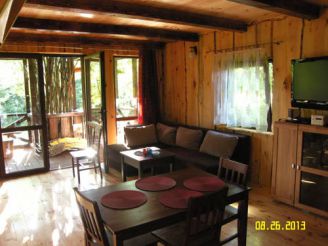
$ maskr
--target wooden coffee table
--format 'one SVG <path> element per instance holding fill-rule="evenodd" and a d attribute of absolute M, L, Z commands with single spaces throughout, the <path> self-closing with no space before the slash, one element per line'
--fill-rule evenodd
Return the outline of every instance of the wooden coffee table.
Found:
<path fill-rule="evenodd" d="M 153 152 L 153 156 L 142 156 L 143 148 L 139 149 L 129 150 L 120 152 L 121 156 L 121 165 L 122 179 L 124 183 L 126 180 L 126 171 L 127 165 L 134 167 L 138 170 L 138 176 L 140 179 L 143 175 L 143 171 L 146 167 L 151 169 L 151 174 L 154 175 L 154 167 L 162 165 L 170 165 L 170 172 L 172 172 L 175 160 L 175 154 L 170 152 L 166 150 L 155 147 L 150 147 Z"/>

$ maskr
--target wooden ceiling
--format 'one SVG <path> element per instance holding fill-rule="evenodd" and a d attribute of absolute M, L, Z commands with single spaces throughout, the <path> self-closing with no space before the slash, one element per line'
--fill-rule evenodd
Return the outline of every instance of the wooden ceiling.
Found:
<path fill-rule="evenodd" d="M 100 0 L 26 0 L 19 12 L 16 20 L 9 31 L 6 41 L 10 43 L 29 42 L 47 42 L 98 43 L 102 44 L 115 43 L 132 43 L 139 44 L 168 42 L 178 40 L 197 41 L 200 34 L 219 29 L 236 31 L 241 32 L 246 31 L 249 24 L 267 19 L 279 18 L 284 15 L 291 15 L 309 19 L 318 18 L 321 8 L 327 7 L 327 0 L 290 0 L 286 1 L 278 0 L 158 0 L 114 0 L 110 1 Z"/>

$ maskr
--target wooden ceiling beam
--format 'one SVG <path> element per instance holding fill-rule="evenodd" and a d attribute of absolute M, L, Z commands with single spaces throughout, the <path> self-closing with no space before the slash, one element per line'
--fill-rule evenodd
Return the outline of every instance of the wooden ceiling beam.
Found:
<path fill-rule="evenodd" d="M 314 19 L 319 18 L 320 14 L 320 8 L 318 5 L 312 4 L 311 3 L 300 0 L 227 0 L 229 1 L 238 3 L 255 7 L 275 12 L 281 13 L 287 15 L 298 17 L 306 19 Z"/>
<path fill-rule="evenodd" d="M 1 2 L 0 9 L 0 45 L 3 44 L 8 34 L 10 29 L 14 23 L 18 15 L 18 14 L 22 7 L 25 2 L 25 0 L 5 0 Z"/>
<path fill-rule="evenodd" d="M 96 0 L 91 1 L 89 0 L 64 0 L 60 1 L 54 0 L 28 0 L 29 6 L 35 5 L 35 8 L 43 6 L 59 8 L 68 9 L 72 11 L 83 13 L 90 11 L 102 12 L 104 13 L 126 18 L 131 18 L 156 21 L 200 27 L 212 29 L 218 29 L 238 31 L 247 31 L 247 23 L 237 20 L 208 15 L 194 13 L 178 10 L 137 4 L 132 1 L 130 2 L 122 2 L 115 0 L 110 1 Z"/>
<path fill-rule="evenodd" d="M 128 26 L 110 25 L 105 24 L 83 23 L 76 22 L 58 21 L 39 19 L 19 17 L 15 22 L 14 27 L 23 28 L 37 29 L 59 31 L 77 32 L 81 32 L 103 34 L 112 34 L 125 35 L 140 36 L 149 38 L 153 38 L 169 40 L 176 40 L 195 41 L 199 41 L 199 36 L 197 33 L 174 31 L 166 30 L 162 29 L 148 28 Z"/>
<path fill-rule="evenodd" d="M 57 47 L 61 46 L 65 47 L 68 45 L 75 45 L 78 49 L 79 45 L 83 46 L 98 47 L 104 47 L 121 46 L 136 47 L 136 48 L 144 46 L 157 47 L 161 47 L 165 44 L 161 42 L 141 41 L 118 39 L 96 38 L 89 37 L 69 36 L 63 36 L 55 34 L 47 35 L 32 33 L 22 32 L 19 30 L 12 29 L 6 40 L 6 44 L 26 44 L 35 43 L 50 44 L 58 46 Z"/>

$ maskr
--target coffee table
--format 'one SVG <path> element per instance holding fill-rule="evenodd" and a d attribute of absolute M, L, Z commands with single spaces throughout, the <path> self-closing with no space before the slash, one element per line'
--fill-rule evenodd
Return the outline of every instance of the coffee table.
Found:
<path fill-rule="evenodd" d="M 158 147 L 150 147 L 153 152 L 152 156 L 142 156 L 143 148 L 131 150 L 124 151 L 120 152 L 121 156 L 121 165 L 122 179 L 124 183 L 126 180 L 126 171 L 127 165 L 134 167 L 138 170 L 138 178 L 142 178 L 143 174 L 143 170 L 146 168 L 151 168 L 151 174 L 154 175 L 154 167 L 162 165 L 170 165 L 170 172 L 172 172 L 175 160 L 175 154 L 163 149 L 157 148 Z"/>

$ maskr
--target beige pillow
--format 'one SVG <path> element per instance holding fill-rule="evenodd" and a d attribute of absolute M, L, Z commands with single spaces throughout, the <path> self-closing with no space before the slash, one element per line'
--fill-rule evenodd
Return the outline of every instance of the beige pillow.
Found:
<path fill-rule="evenodd" d="M 167 125 L 161 123 L 157 123 L 156 127 L 157 131 L 157 135 L 159 142 L 169 145 L 175 145 L 176 141 L 176 134 L 177 130 L 175 127 L 171 127 Z"/>
<path fill-rule="evenodd" d="M 124 129 L 126 141 L 126 143 L 128 147 L 132 147 L 152 144 L 157 143 L 156 133 L 154 123 L 150 125 L 133 127 L 125 127 Z"/>
<path fill-rule="evenodd" d="M 177 131 L 176 140 L 176 145 L 182 147 L 189 149 L 198 150 L 203 136 L 203 132 L 201 130 L 197 130 L 185 128 L 183 127 L 179 127 Z"/>
<path fill-rule="evenodd" d="M 232 155 L 236 146 L 238 141 L 238 137 L 214 131 L 209 130 L 207 132 L 203 142 L 200 148 L 200 152 L 201 152 L 218 157 L 230 158 Z"/>

